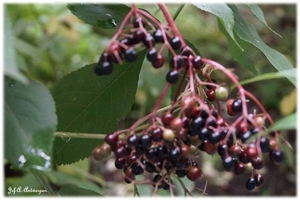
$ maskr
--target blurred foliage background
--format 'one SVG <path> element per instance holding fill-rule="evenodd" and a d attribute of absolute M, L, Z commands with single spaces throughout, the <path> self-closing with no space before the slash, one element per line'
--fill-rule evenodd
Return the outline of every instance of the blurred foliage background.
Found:
<path fill-rule="evenodd" d="M 28 77 L 43 83 L 51 90 L 52 86 L 63 76 L 88 64 L 96 62 L 116 30 L 104 30 L 83 23 L 67 9 L 66 4 L 6 4 L 12 24 L 18 58 L 17 63 L 20 70 Z M 281 134 L 290 142 L 294 149 L 283 148 L 286 155 L 286 160 L 280 167 L 268 162 L 264 170 L 265 176 L 265 182 L 263 186 L 252 192 L 247 191 L 244 186 L 245 176 L 234 177 L 226 172 L 222 172 L 221 168 L 215 158 L 211 156 L 204 156 L 202 166 L 208 182 L 206 193 L 210 195 L 280 195 L 287 196 L 296 194 L 296 160 L 295 131 L 286 131 Z M 176 20 L 179 30 L 200 52 L 203 57 L 210 58 L 217 61 L 227 67 L 235 69 L 235 73 L 243 80 L 255 76 L 252 72 L 244 69 L 236 62 L 232 58 L 229 52 L 226 38 L 218 29 L 217 18 L 213 15 L 202 11 L 191 5 L 187 4 Z M 267 22 L 270 27 L 282 36 L 282 39 L 273 33 L 251 13 L 247 7 L 243 5 L 238 6 L 243 17 L 249 22 L 254 24 L 259 34 L 266 43 L 286 56 L 295 67 L 296 65 L 296 5 L 290 4 L 282 5 L 269 4 L 267 5 L 259 5 L 263 11 Z M 60 188 L 62 184 L 71 183 L 80 184 L 95 191 L 100 191 L 105 195 L 130 195 L 132 191 L 126 189 L 119 172 L 115 171 L 113 164 L 109 161 L 100 164 L 91 159 L 86 159 L 75 164 L 57 167 L 57 173 L 53 173 L 51 183 L 53 188 Z M 287 79 L 275 79 L 246 85 L 245 88 L 258 97 L 269 112 L 275 121 L 286 115 L 290 114 L 296 110 L 296 89 Z M 165 83 L 164 77 L 168 67 L 166 63 L 164 68 L 157 70 L 150 67 L 143 67 L 140 75 L 139 86 L 136 96 L 136 100 L 124 126 L 127 126 L 140 117 L 150 112 Z M 5 185 L 7 194 L 7 188 L 23 185 L 38 189 L 42 187 L 39 182 L 32 174 L 10 168 L 9 163 L 5 163 Z M 262 54 L 258 54 L 255 61 L 255 67 L 259 74 L 276 71 Z M 145 8 L 159 19 L 164 19 L 156 6 L 142 4 L 137 7 Z M 179 5 L 168 5 L 170 12 L 174 15 Z M 198 182 L 197 187 L 203 189 L 205 185 L 205 179 Z M 144 65 L 149 65 L 148 61 L 144 61 Z M 100 185 L 106 185 L 105 191 Z M 29 195 L 24 192 L 17 195 Z M 222 76 L 217 78 L 222 80 Z"/>

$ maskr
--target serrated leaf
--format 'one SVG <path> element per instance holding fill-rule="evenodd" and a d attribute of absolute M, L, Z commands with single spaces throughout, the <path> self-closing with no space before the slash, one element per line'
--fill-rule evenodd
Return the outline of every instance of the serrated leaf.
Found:
<path fill-rule="evenodd" d="M 268 128 L 268 131 L 271 132 L 277 130 L 293 130 L 297 128 L 297 122 L 296 124 L 297 117 L 296 113 L 294 113 L 290 115 L 279 120 L 273 125 Z"/>
<path fill-rule="evenodd" d="M 91 190 L 86 189 L 78 187 L 79 186 L 71 185 L 65 185 L 60 188 L 59 193 L 62 196 L 102 196 L 102 195 L 98 193 Z"/>
<path fill-rule="evenodd" d="M 15 80 L 20 82 L 24 84 L 26 84 L 29 82 L 27 78 L 21 73 L 20 72 L 17 66 L 17 62 L 16 53 L 14 47 L 15 46 L 14 35 L 12 31 L 12 26 L 8 15 L 6 9 L 6 7 L 4 7 L 4 45 L 5 49 L 4 58 L 4 75 L 6 75 Z"/>
<path fill-rule="evenodd" d="M 274 67 L 279 71 L 281 71 L 294 68 L 285 56 L 277 51 L 271 48 L 267 45 L 264 42 L 260 37 L 257 32 L 254 26 L 246 22 L 240 15 L 236 6 L 234 5 L 230 5 L 230 7 L 234 13 L 235 21 L 236 22 L 234 28 L 235 33 L 243 40 L 249 43 L 250 43 L 263 52 L 263 53 Z M 296 84 L 296 79 L 294 78 L 287 77 L 295 86 Z"/>
<path fill-rule="evenodd" d="M 5 76 L 4 88 L 5 92 L 5 158 L 16 167 L 27 169 L 32 168 L 46 170 L 51 167 L 52 144 L 53 138 L 53 134 L 56 128 L 57 120 L 55 113 L 55 109 L 54 102 L 51 95 L 45 86 L 39 83 L 33 81 L 29 81 L 28 85 L 24 85 Z"/>
<path fill-rule="evenodd" d="M 276 32 L 270 27 L 269 26 L 266 21 L 264 17 L 264 13 L 263 12 L 258 5 L 254 4 L 247 4 L 247 6 L 258 19 L 268 27 L 268 29 L 272 31 L 273 33 L 282 38 L 281 35 Z"/>
<path fill-rule="evenodd" d="M 106 29 L 118 28 L 126 15 L 130 10 L 131 9 L 127 6 L 123 4 L 69 4 L 67 7 L 71 12 L 86 23 L 95 26 Z"/>
<path fill-rule="evenodd" d="M 94 72 L 94 64 L 88 65 L 64 77 L 57 83 L 52 92 L 56 103 L 58 122 L 58 131 L 64 132 L 105 134 L 116 130 L 118 120 L 124 119 L 129 112 L 135 97 L 140 69 L 142 65 L 146 51 L 144 50 L 138 54 L 138 59 L 133 63 L 125 62 L 121 65 L 114 64 L 113 74 L 105 76 L 97 76 Z M 65 141 L 60 138 L 55 138 L 54 145 L 54 163 L 59 164 L 69 164 L 89 156 L 96 145 L 100 143 L 100 140 L 84 139 L 79 139 L 73 138 L 69 141 Z"/>
<path fill-rule="evenodd" d="M 219 3 L 215 4 L 209 3 L 194 3 L 194 5 L 200 9 L 213 14 L 217 16 L 223 25 L 226 31 L 232 39 L 236 43 L 233 32 L 234 25 L 235 23 L 233 14 L 230 8 L 224 3 Z M 238 43 L 235 44 L 239 47 L 240 47 Z"/>
<path fill-rule="evenodd" d="M 218 23 L 219 29 L 226 37 L 228 41 L 229 45 L 229 51 L 232 57 L 244 67 L 249 70 L 253 72 L 255 74 L 257 74 L 257 72 L 254 66 L 254 59 L 257 54 L 258 50 L 250 44 L 236 37 L 236 41 L 233 40 L 225 29 L 224 24 L 219 21 L 221 20 L 218 20 Z M 243 48 L 241 48 L 236 44 L 239 43 L 239 45 Z"/>

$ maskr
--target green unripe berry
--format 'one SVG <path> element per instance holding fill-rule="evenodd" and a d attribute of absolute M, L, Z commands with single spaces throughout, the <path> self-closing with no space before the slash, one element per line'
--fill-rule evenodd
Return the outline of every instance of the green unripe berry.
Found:
<path fill-rule="evenodd" d="M 229 94 L 227 89 L 225 87 L 219 86 L 215 89 L 215 95 L 216 99 L 219 99 L 217 100 L 223 101 L 227 100 Z"/>

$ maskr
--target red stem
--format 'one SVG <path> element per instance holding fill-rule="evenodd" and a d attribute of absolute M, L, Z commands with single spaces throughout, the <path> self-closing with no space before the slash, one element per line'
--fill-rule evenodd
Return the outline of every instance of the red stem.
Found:
<path fill-rule="evenodd" d="M 182 46 L 186 46 L 186 44 L 179 31 L 178 30 L 178 29 L 172 17 L 168 11 L 166 5 L 162 3 L 158 3 L 158 5 L 163 14 L 174 34 L 175 35 L 179 37 L 181 41 L 182 45 Z"/>

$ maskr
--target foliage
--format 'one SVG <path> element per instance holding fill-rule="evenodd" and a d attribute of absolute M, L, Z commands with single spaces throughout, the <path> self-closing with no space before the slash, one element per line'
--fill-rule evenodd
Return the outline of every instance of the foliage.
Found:
<path fill-rule="evenodd" d="M 137 61 L 114 66 L 114 72 L 109 76 L 98 78 L 93 71 L 93 63 L 98 61 L 98 57 L 130 8 L 126 5 L 77 4 L 50 6 L 54 9 L 48 9 L 47 5 L 9 5 L 5 6 L 4 34 L 6 50 L 4 60 L 5 129 L 4 134 L 6 163 L 12 164 L 12 171 L 21 171 L 27 174 L 23 178 L 15 179 L 7 176 L 6 183 L 6 188 L 26 182 L 31 182 L 34 176 L 42 186 L 48 190 L 47 194 L 66 196 L 73 195 L 87 196 L 104 195 L 105 186 L 102 177 L 90 174 L 87 169 L 74 171 L 70 169 L 63 171 L 61 164 L 71 164 L 76 165 L 81 158 L 86 164 L 92 150 L 107 133 L 117 130 L 125 119 L 125 125 L 145 114 L 153 105 L 154 99 L 161 90 L 161 74 L 165 74 L 165 69 L 160 69 L 157 73 L 141 66 L 150 64 L 144 59 L 145 51 L 141 50 Z M 216 58 L 220 57 L 230 66 L 232 58 L 237 61 L 244 72 L 242 83 L 257 83 L 260 90 L 261 83 L 257 81 L 286 77 L 289 81 L 282 79 L 276 79 L 276 84 L 280 85 L 280 98 L 276 100 L 267 94 L 262 102 L 272 101 L 273 108 L 277 109 L 280 99 L 295 87 L 296 81 L 293 56 L 288 57 L 271 48 L 272 44 L 266 44 L 259 32 L 241 13 L 243 10 L 242 6 L 222 4 L 196 4 L 185 6 L 176 20 L 180 28 L 186 29 L 189 23 L 181 23 L 180 19 L 186 21 L 185 15 L 191 20 L 190 31 L 197 30 L 198 18 L 200 26 L 206 24 L 207 28 L 197 32 L 197 37 L 183 33 L 187 41 L 194 45 L 195 50 L 200 51 L 204 57 L 212 56 Z M 296 114 L 290 113 L 287 117 L 278 121 L 272 128 L 279 130 L 296 130 Z M 271 23 L 267 23 L 262 11 L 257 5 L 247 5 L 250 11 L 269 29 L 266 29 L 278 38 L 276 31 L 285 38 L 285 34 L 271 29 Z M 215 27 L 219 27 L 220 31 L 212 30 L 211 22 L 199 18 L 203 16 L 216 21 Z M 153 6 L 140 5 L 151 13 L 157 13 L 157 8 Z M 168 5 L 173 12 L 177 10 L 178 5 Z M 77 137 L 65 139 L 71 137 L 67 133 L 78 133 Z M 98 185 L 89 182 L 91 178 L 98 181 Z M 217 19 L 204 12 L 200 10 L 215 14 Z M 65 181 L 63 185 L 57 180 L 63 177 Z M 86 138 L 81 138 L 80 133 L 88 134 Z M 275 86 L 271 83 L 265 85 L 266 88 Z M 258 94 L 263 95 L 263 91 L 257 90 Z M 154 16 L 160 20 L 160 13 Z M 282 117 L 277 113 L 276 120 Z M 216 40 L 220 40 L 220 44 L 216 45 Z M 79 179 L 78 174 L 85 174 Z M 36 182 L 30 187 L 37 187 Z M 70 15 L 67 7 L 74 15 Z M 265 56 L 269 62 L 264 59 L 261 55 Z M 51 183 L 60 189 L 52 187 Z M 259 75 L 254 78 L 253 73 Z M 280 80 L 286 81 L 282 85 Z M 232 57 L 227 52 L 227 47 Z M 168 97 L 165 102 L 170 102 Z M 195 13 L 200 14 L 196 18 Z M 264 68 L 269 65 L 273 67 Z M 225 40 L 226 36 L 228 48 Z"/>

